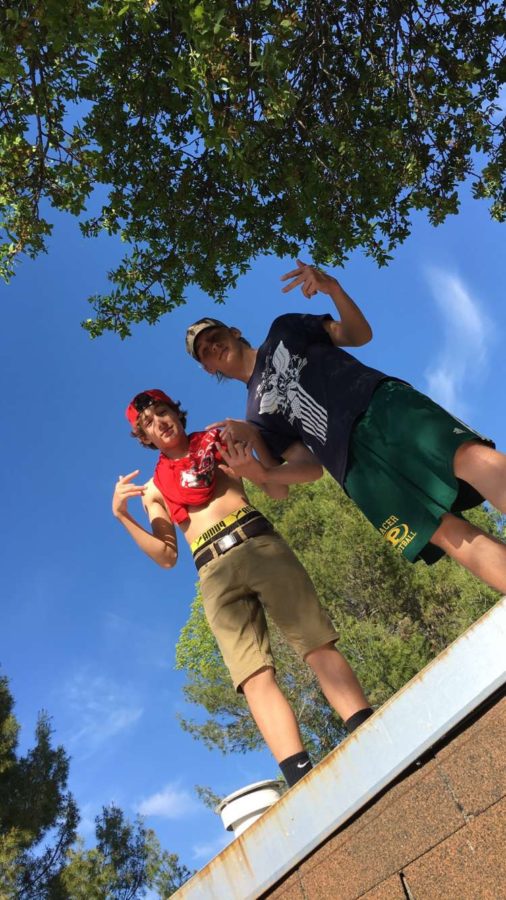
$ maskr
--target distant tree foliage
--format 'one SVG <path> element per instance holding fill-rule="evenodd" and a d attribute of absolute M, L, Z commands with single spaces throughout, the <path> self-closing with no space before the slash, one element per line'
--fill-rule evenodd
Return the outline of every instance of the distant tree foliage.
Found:
<path fill-rule="evenodd" d="M 23 756 L 17 754 L 19 726 L 13 713 L 13 701 L 6 676 L 0 676 L 0 897 L 18 900 L 49 897 L 61 871 L 66 863 L 66 855 L 75 839 L 79 816 L 75 801 L 67 789 L 68 757 L 62 747 L 53 748 L 51 744 L 51 728 L 46 714 L 40 716 L 36 727 L 34 747 Z"/>
<path fill-rule="evenodd" d="M 154 891 L 156 895 L 163 900 L 171 896 L 192 874 L 185 866 L 180 864 L 177 855 L 162 851 L 158 840 L 152 830 L 145 827 L 141 818 L 137 817 L 134 823 L 129 822 L 118 807 L 112 805 L 103 808 L 101 815 L 96 818 L 96 847 L 87 851 L 82 844 L 70 852 L 68 865 L 62 874 L 62 899 L 71 900 L 136 900 L 145 896 L 148 890 Z"/>
<path fill-rule="evenodd" d="M 145 827 L 140 816 L 132 823 L 125 819 L 123 812 L 115 806 L 104 807 L 96 820 L 96 847 L 86 850 L 77 835 L 79 815 L 74 799 L 67 790 L 69 760 L 63 748 L 51 746 L 51 730 L 47 716 L 40 715 L 36 730 L 36 745 L 22 758 L 16 754 L 19 726 L 13 713 L 13 701 L 5 675 L 0 680 L 0 900 L 138 900 L 150 890 L 163 900 L 170 897 L 192 874 L 175 855 L 162 850 L 154 832 Z"/>
<path fill-rule="evenodd" d="M 506 78 L 503 7 L 499 1 L 443 0 L 428 2 L 330 0 L 87 0 L 4 0 L 0 8 L 0 150 L 3 241 L 0 250 L 1 271 L 8 280 L 21 254 L 38 255 L 52 229 L 50 206 L 81 216 L 99 185 L 98 200 L 81 224 L 84 235 L 118 234 L 130 249 L 118 267 L 109 273 L 111 291 L 91 298 L 95 315 L 84 323 L 92 336 L 111 329 L 125 338 L 133 322 L 152 322 L 181 303 L 191 283 L 221 302 L 257 254 L 294 254 L 306 243 L 315 262 L 338 265 L 359 245 L 382 266 L 409 233 L 411 210 L 424 208 L 435 225 L 459 209 L 458 186 L 469 177 L 476 197 L 489 199 L 494 218 L 505 219 L 505 127 L 499 99 Z"/>
<path fill-rule="evenodd" d="M 382 704 L 496 602 L 499 596 L 447 557 L 430 568 L 423 563 L 412 565 L 399 558 L 328 475 L 314 484 L 292 487 L 288 501 L 278 502 L 268 498 L 255 488 L 248 491 L 256 506 L 269 517 L 300 558 L 311 577 L 341 636 L 337 645 L 353 667 L 374 707 Z M 209 713 L 205 721 L 182 718 L 182 727 L 210 747 L 217 747 L 224 752 L 242 752 L 262 746 L 262 739 L 248 711 L 243 697 L 235 693 L 204 614 L 199 594 L 177 644 L 177 666 L 185 671 L 188 679 L 183 691 L 188 701 Z M 344 736 L 343 724 L 330 709 L 308 667 L 285 644 L 274 625 L 270 624 L 278 678 L 298 717 L 305 743 L 317 759 L 327 754 Z M 505 539 L 504 520 L 481 507 L 468 515 L 473 522 Z M 287 583 L 287 604 L 290 589 Z"/>

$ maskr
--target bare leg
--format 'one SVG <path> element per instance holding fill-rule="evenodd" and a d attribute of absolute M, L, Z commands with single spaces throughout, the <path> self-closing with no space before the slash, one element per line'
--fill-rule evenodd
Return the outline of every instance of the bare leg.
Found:
<path fill-rule="evenodd" d="M 319 681 L 322 690 L 329 703 L 343 720 L 347 720 L 356 712 L 369 706 L 359 682 L 349 664 L 339 651 L 331 644 L 327 644 L 307 654 L 304 660 L 310 665 Z"/>
<path fill-rule="evenodd" d="M 499 452 L 485 445 L 473 441 L 464 443 L 457 449 L 454 459 L 454 472 L 457 477 L 463 479 L 474 487 L 494 506 L 503 513 L 506 513 L 506 455 Z"/>
<path fill-rule="evenodd" d="M 248 678 L 241 686 L 254 719 L 263 737 L 277 762 L 281 761 L 304 750 L 297 721 L 291 708 L 275 679 L 274 670 L 269 667 L 260 670 Z"/>
<path fill-rule="evenodd" d="M 491 587 L 502 593 L 506 593 L 506 545 L 467 522 L 451 514 L 446 514 L 443 518 L 440 526 L 431 539 L 431 543 L 441 548 L 450 556 Z"/>

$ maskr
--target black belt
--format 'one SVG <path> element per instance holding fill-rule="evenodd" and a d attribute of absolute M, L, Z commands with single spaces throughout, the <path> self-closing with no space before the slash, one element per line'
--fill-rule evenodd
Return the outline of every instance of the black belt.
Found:
<path fill-rule="evenodd" d="M 257 517 L 242 524 L 239 522 L 235 525 L 229 527 L 216 539 L 207 544 L 204 548 L 198 549 L 193 556 L 197 571 L 207 563 L 213 559 L 218 557 L 226 553 L 235 546 L 242 544 L 249 538 L 263 534 L 273 532 L 273 526 L 267 519 L 262 516 Z"/>

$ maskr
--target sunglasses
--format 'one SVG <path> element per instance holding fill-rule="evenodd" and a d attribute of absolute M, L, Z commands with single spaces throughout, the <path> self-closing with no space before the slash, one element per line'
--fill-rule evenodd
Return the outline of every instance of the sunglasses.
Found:
<path fill-rule="evenodd" d="M 156 398 L 152 397 L 149 393 L 144 392 L 137 395 L 132 402 L 135 409 L 139 414 L 141 413 L 150 406 L 161 401 Z"/>

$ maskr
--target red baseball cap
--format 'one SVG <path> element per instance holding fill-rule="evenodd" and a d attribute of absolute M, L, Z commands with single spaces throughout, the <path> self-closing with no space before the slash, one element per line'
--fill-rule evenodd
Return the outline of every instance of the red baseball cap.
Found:
<path fill-rule="evenodd" d="M 132 427 L 135 427 L 139 414 L 147 408 L 157 401 L 163 402 L 176 409 L 176 403 L 165 393 L 158 389 L 151 389 L 139 393 L 135 396 L 126 409 L 125 414 Z"/>

